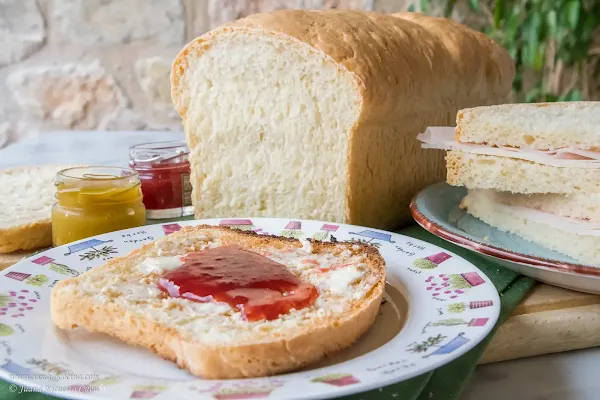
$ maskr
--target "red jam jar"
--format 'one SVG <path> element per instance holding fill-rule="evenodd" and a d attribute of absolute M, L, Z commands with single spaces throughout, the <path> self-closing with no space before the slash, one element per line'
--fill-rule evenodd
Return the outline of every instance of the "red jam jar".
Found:
<path fill-rule="evenodd" d="M 188 160 L 189 150 L 185 142 L 155 142 L 141 144 L 130 147 L 129 152 L 130 161 L 129 165 L 138 173 L 139 177 L 148 219 L 167 219 L 188 216 L 193 214 L 193 209 L 191 197 L 192 191 L 190 180 L 190 165 Z"/>

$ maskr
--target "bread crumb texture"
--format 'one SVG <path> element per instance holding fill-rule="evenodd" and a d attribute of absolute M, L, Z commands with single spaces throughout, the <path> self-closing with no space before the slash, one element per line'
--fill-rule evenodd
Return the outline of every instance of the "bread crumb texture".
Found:
<path fill-rule="evenodd" d="M 509 92 L 514 70 L 508 54 L 484 35 L 452 21 L 409 13 L 387 14 L 341 10 L 319 11 L 285 10 L 251 16 L 217 28 L 191 41 L 176 57 L 171 74 L 173 103 L 182 119 L 191 151 L 191 177 L 195 215 L 199 218 L 245 215 L 315 219 L 389 229 L 411 221 L 408 205 L 414 193 L 444 177 L 443 155 L 422 150 L 414 136 L 428 126 L 453 124 L 456 113 L 461 108 L 501 102 Z"/>
<path fill-rule="evenodd" d="M 55 188 L 54 183 L 57 172 L 70 166 L 49 165 L 28 167 L 0 170 L 0 253 L 7 253 L 19 250 L 29 250 L 51 245 L 51 210 L 54 203 Z"/>
<path fill-rule="evenodd" d="M 490 145 L 532 148 L 542 150 L 551 150 L 564 148 L 595 149 L 600 148 L 600 102 L 559 102 L 557 103 L 511 104 L 498 105 L 492 108 L 482 107 L 461 110 L 457 119 L 457 130 L 459 141 L 470 143 L 486 143 Z M 574 120 L 579 122 L 574 125 Z"/>
<path fill-rule="evenodd" d="M 600 169 L 592 169 L 555 167 L 512 158 L 486 155 L 480 155 L 456 151 L 449 151 L 446 156 L 447 168 L 447 183 L 456 186 L 464 186 L 469 189 L 493 189 L 501 191 L 526 194 L 541 193 L 559 193 L 566 194 L 589 193 L 600 193 Z"/>
<path fill-rule="evenodd" d="M 479 201 L 479 197 L 470 193 L 461 201 L 461 207 L 466 209 L 468 213 L 486 223 L 502 231 L 515 234 L 531 242 L 566 255 L 587 265 L 600 265 L 600 236 L 585 236 L 565 231 L 540 223 L 534 222 L 508 212 L 503 208 L 495 207 L 495 202 Z"/>

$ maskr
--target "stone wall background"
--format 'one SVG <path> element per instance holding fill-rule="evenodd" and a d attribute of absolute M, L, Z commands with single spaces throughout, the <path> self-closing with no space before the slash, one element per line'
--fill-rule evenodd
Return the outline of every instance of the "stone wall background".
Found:
<path fill-rule="evenodd" d="M 285 8 L 351 8 L 389 12 L 405 11 L 411 0 L 0 0 L 0 148 L 30 135 L 49 130 L 64 129 L 98 130 L 181 129 L 181 124 L 171 104 L 169 77 L 171 62 L 186 42 L 220 24 L 253 13 Z"/>

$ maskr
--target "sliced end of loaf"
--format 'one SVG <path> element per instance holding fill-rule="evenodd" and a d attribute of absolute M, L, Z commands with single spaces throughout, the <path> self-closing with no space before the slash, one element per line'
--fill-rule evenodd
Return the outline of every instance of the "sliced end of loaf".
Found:
<path fill-rule="evenodd" d="M 360 100 L 355 76 L 334 62 L 323 53 L 291 37 L 262 30 L 229 29 L 205 36 L 190 44 L 178 57 L 173 75 L 173 96 L 175 104 L 183 118 L 187 139 L 190 146 L 191 178 L 193 182 L 193 201 L 196 218 L 219 217 L 225 215 L 246 215 L 319 219 L 342 222 L 347 220 L 347 165 L 349 135 L 360 114 Z"/>
<path fill-rule="evenodd" d="M 580 193 L 600 193 L 600 170 L 596 169 L 572 168 L 555 167 L 512 158 L 473 154 L 457 151 L 449 151 L 446 156 L 447 170 L 447 183 L 454 186 L 464 186 L 469 189 L 492 189 L 501 191 L 526 194 L 541 193 L 561 193 L 565 194 Z"/>
<path fill-rule="evenodd" d="M 51 313 L 54 324 L 63 329 L 82 327 L 92 331 L 108 333 L 130 344 L 142 346 L 190 371 L 194 374 L 208 378 L 238 378 L 270 375 L 293 370 L 320 359 L 327 354 L 349 346 L 369 328 L 376 318 L 385 285 L 385 263 L 375 248 L 351 243 L 328 243 L 312 242 L 312 253 L 307 253 L 298 240 L 267 236 L 221 228 L 202 226 L 180 231 L 75 278 L 59 282 L 52 293 Z M 279 262 L 289 256 L 286 266 L 304 280 L 314 284 L 320 289 L 320 296 L 314 306 L 300 310 L 294 310 L 274 321 L 247 322 L 242 320 L 238 311 L 222 303 L 200 303 L 168 297 L 157 289 L 156 284 L 159 274 L 140 272 L 138 267 L 147 257 L 170 256 L 233 242 L 249 250 L 263 253 Z M 361 260 L 363 275 L 338 293 L 333 288 L 341 282 L 329 276 L 320 275 L 302 263 L 296 263 L 294 254 L 319 259 L 342 259 Z"/>

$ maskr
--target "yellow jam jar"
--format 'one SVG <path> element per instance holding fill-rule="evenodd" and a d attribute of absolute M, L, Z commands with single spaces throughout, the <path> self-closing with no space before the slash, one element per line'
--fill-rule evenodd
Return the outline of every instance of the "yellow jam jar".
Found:
<path fill-rule="evenodd" d="M 114 167 L 77 167 L 63 170 L 58 172 L 55 183 L 56 189 L 56 202 L 52 210 L 52 239 L 54 247 L 100 234 L 130 228 L 142 226 L 146 223 L 146 212 L 142 199 L 141 184 L 138 174 L 133 169 Z"/>

